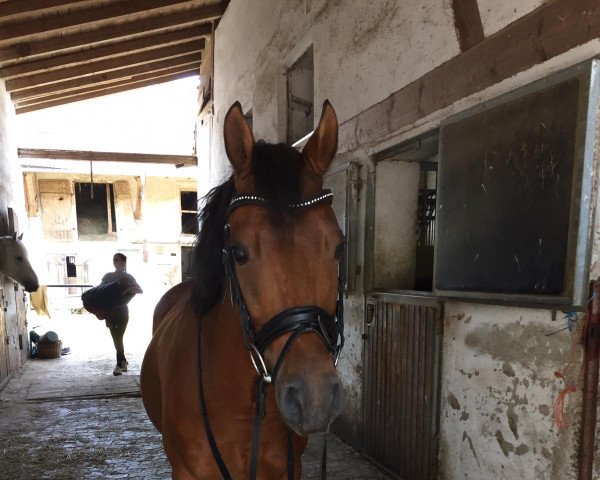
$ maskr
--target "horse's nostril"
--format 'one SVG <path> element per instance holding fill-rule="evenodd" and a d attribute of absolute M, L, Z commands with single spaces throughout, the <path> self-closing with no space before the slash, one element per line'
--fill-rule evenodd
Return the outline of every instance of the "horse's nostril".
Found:
<path fill-rule="evenodd" d="M 285 416 L 289 418 L 290 420 L 299 421 L 302 415 L 304 404 L 304 394 L 301 385 L 291 384 L 285 387 L 282 398 L 283 400 L 283 409 Z"/>

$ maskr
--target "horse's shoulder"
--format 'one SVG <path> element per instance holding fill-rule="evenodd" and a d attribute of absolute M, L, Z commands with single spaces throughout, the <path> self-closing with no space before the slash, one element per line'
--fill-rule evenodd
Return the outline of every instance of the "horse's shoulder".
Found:
<path fill-rule="evenodd" d="M 196 285 L 196 281 L 193 279 L 187 279 L 168 290 L 160 299 L 155 308 L 153 316 L 153 333 L 157 329 L 161 322 L 169 312 L 177 305 L 181 304 L 185 307 L 191 306 L 192 300 L 192 295 Z"/>

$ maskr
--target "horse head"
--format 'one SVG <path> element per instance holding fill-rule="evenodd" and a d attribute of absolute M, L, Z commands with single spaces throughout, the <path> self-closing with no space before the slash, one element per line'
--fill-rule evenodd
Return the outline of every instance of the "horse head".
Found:
<path fill-rule="evenodd" d="M 282 418 L 288 426 L 300 435 L 325 431 L 342 410 L 343 388 L 332 357 L 337 357 L 337 332 L 334 327 L 335 341 L 319 326 L 324 318 L 331 323 L 337 314 L 339 290 L 338 268 L 344 245 L 344 238 L 330 204 L 331 194 L 323 190 L 323 177 L 336 153 L 338 125 L 335 111 L 326 100 L 319 124 L 301 153 L 285 144 L 274 145 L 256 141 L 238 102 L 231 107 L 224 120 L 224 135 L 226 151 L 234 172 L 232 179 L 235 191 L 229 211 L 226 231 L 231 275 L 247 310 L 251 330 L 260 338 L 262 330 L 275 330 L 258 354 L 258 360 L 266 362 L 265 372 L 277 372 L 273 379 L 277 404 Z M 297 331 L 291 328 L 301 323 L 303 327 Z M 310 313 L 302 317 L 304 310 Z"/>
<path fill-rule="evenodd" d="M 15 232 L 13 235 L 5 236 L 0 237 L 0 272 L 7 276 L 24 287 L 26 291 L 33 292 L 37 290 L 39 286 L 38 279 L 29 262 L 27 251 L 22 241 L 22 233 L 18 238 Z"/>

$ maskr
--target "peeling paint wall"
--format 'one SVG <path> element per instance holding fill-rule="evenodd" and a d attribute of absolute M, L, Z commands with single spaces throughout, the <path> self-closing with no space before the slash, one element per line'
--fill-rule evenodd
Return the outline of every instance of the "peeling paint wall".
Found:
<path fill-rule="evenodd" d="M 581 399 L 579 392 L 568 396 L 565 413 L 571 427 L 565 431 L 558 431 L 553 418 L 553 402 L 564 383 L 553 375 L 569 362 L 571 341 L 574 335 L 566 331 L 546 336 L 562 327 L 562 313 L 553 321 L 551 311 L 474 305 L 464 303 L 448 302 L 445 306 L 444 354 L 443 358 L 440 461 L 444 479 L 457 479 L 469 471 L 469 479 L 502 478 L 507 479 L 556 480 L 576 478 L 576 447 L 579 437 L 578 418 Z M 579 348 L 575 352 L 575 365 L 579 364 L 581 352 Z M 577 367 L 569 380 L 576 381 Z"/>
<path fill-rule="evenodd" d="M 227 171 L 221 132 L 224 115 L 233 101 L 240 100 L 245 112 L 252 107 L 255 136 L 268 141 L 285 141 L 285 73 L 310 46 L 314 47 L 315 89 L 315 123 L 319 120 L 321 103 L 327 98 L 331 101 L 341 122 L 385 98 L 390 94 L 458 53 L 458 45 L 455 34 L 449 1 L 420 0 L 417 6 L 410 2 L 398 2 L 394 0 L 373 0 L 366 8 L 348 0 L 323 1 L 269 0 L 232 0 L 216 31 L 215 50 L 215 104 L 212 185 L 218 183 Z"/>
<path fill-rule="evenodd" d="M 367 6 L 346 0 L 263 0 L 232 0 L 216 31 L 215 98 L 208 186 L 217 185 L 229 171 L 221 134 L 225 112 L 236 99 L 240 101 L 245 112 L 252 107 L 255 137 L 271 141 L 285 141 L 286 107 L 285 72 L 311 45 L 314 49 L 315 121 L 319 118 L 321 101 L 329 97 L 342 123 L 460 53 L 449 0 L 408 2 L 374 0 Z M 550 337 L 544 336 L 565 325 L 560 311 L 554 320 L 552 311 L 446 302 L 442 354 L 439 473 L 442 480 L 492 480 L 575 480 L 579 437 L 581 394 L 568 395 L 565 408 L 570 430 L 558 432 L 552 420 L 552 404 L 563 385 L 553 374 L 568 362 L 574 334 L 564 331 Z M 379 139 L 348 149 L 336 158 L 335 166 L 352 160 L 360 163 L 363 185 L 373 167 L 373 155 L 434 130 L 449 116 L 579 62 L 600 53 L 600 41 L 595 40 L 553 58 L 394 131 L 383 129 Z M 348 340 L 339 367 L 349 397 L 336 429 L 348 441 L 360 445 L 362 417 L 362 347 L 363 343 L 365 262 L 371 252 L 365 252 L 366 217 L 376 211 L 368 209 L 363 187 L 360 204 L 357 287 L 345 300 Z M 491 35 L 542 5 L 545 0 L 478 1 L 486 35 Z M 406 229 L 414 228 L 400 191 L 376 191 L 375 200 L 388 211 L 398 210 L 398 219 Z M 390 125 L 390 112 L 381 110 L 371 125 Z M 357 125 L 351 145 L 359 145 L 362 125 Z M 390 286 L 402 287 L 400 280 L 389 271 Z M 577 376 L 581 352 L 576 350 L 573 370 Z M 399 190 L 400 181 L 395 182 L 381 170 L 382 177 Z M 380 246 L 393 243 L 393 238 L 374 239 Z M 598 258 L 600 229 L 595 236 L 595 258 Z M 398 223 L 388 237 L 402 231 Z M 600 459 L 596 459 L 596 471 L 600 473 Z"/>

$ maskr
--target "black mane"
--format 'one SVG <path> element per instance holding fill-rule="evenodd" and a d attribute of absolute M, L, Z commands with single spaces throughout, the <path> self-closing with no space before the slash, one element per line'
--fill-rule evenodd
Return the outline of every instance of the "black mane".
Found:
<path fill-rule="evenodd" d="M 204 206 L 199 213 L 200 230 L 195 242 L 192 273 L 197 282 L 194 298 L 199 315 L 203 315 L 221 299 L 224 292 L 225 276 L 221 254 L 224 244 L 224 227 L 227 220 L 227 211 L 231 198 L 235 193 L 233 176 L 222 184 L 212 189 L 203 199 Z M 260 141 L 255 144 L 251 166 L 257 191 L 244 193 L 254 193 L 267 199 L 271 221 L 276 225 L 289 225 L 292 217 L 292 211 L 288 205 L 300 202 L 302 186 L 301 181 L 301 172 L 303 161 L 300 152 L 284 144 L 268 144 Z"/>

